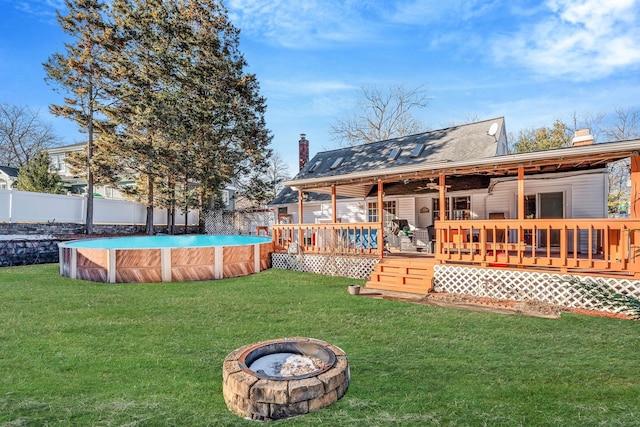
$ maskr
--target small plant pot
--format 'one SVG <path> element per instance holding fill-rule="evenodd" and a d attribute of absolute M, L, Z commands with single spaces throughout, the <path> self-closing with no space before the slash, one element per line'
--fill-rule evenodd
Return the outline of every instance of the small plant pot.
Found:
<path fill-rule="evenodd" d="M 361 286 L 359 285 L 350 285 L 349 284 L 348 289 L 349 294 L 354 295 L 359 295 L 361 288 Z"/>

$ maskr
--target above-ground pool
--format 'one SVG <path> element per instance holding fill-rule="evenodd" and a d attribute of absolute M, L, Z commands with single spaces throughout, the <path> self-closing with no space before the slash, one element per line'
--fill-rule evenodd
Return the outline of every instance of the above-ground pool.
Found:
<path fill-rule="evenodd" d="M 274 250 L 271 237 L 211 235 L 189 235 L 187 236 L 152 236 L 105 238 L 78 240 L 59 244 L 60 258 L 60 274 L 67 277 L 92 281 L 113 283 L 190 281 L 227 278 L 246 275 L 261 271 L 270 267 L 270 253 Z"/>

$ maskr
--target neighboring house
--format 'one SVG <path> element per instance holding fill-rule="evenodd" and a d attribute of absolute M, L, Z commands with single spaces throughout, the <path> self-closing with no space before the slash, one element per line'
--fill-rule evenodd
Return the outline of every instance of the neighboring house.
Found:
<path fill-rule="evenodd" d="M 86 188 L 87 184 L 86 179 L 78 177 L 71 172 L 65 160 L 72 152 L 84 152 L 87 143 L 78 143 L 69 145 L 47 149 L 51 160 L 51 168 L 60 175 L 62 182 L 68 193 L 82 195 L 86 194 Z M 119 182 L 117 188 L 110 185 L 94 185 L 94 194 L 99 197 L 103 197 L 109 199 L 127 199 L 126 195 L 119 188 L 126 186 L 131 186 L 135 184 L 132 179 L 124 179 Z M 234 185 L 227 185 L 222 192 L 222 196 L 223 202 L 228 210 L 235 210 L 235 195 L 236 189 Z"/>
<path fill-rule="evenodd" d="M 86 179 L 73 174 L 65 159 L 74 152 L 82 153 L 85 149 L 87 143 L 78 143 L 69 145 L 51 148 L 47 150 L 49 154 L 51 162 L 51 169 L 60 175 L 62 183 L 68 194 L 72 194 L 85 195 L 87 183 Z M 117 199 L 121 200 L 126 198 L 118 187 L 127 185 L 133 185 L 133 180 L 122 180 L 116 188 L 110 185 L 94 185 L 94 196 L 103 197 L 109 199 Z"/>
<path fill-rule="evenodd" d="M 16 168 L 5 166 L 0 166 L 0 190 L 7 189 L 11 189 L 18 176 L 19 170 L 20 169 Z"/>

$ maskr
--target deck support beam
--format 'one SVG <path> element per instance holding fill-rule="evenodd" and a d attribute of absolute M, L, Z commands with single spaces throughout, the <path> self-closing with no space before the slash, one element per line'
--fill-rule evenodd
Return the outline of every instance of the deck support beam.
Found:
<path fill-rule="evenodd" d="M 331 195 L 332 215 L 332 223 L 337 223 L 337 199 L 336 186 L 332 184 L 331 189 Z"/>
<path fill-rule="evenodd" d="M 525 190 L 524 185 L 524 169 L 523 165 L 518 165 L 518 202 L 517 200 L 518 220 L 523 221 L 525 218 L 525 193 L 524 195 Z"/>
<path fill-rule="evenodd" d="M 303 193 L 302 189 L 298 189 L 298 202 L 299 220 L 299 224 L 304 224 L 303 215 L 304 210 L 303 205 L 303 201 L 304 201 L 303 197 Z"/>
<path fill-rule="evenodd" d="M 379 215 L 378 216 L 378 224 L 380 231 L 380 236 L 378 240 L 378 257 L 382 258 L 384 251 L 384 237 L 385 231 L 383 226 L 384 222 L 384 191 L 383 184 L 382 180 L 378 180 L 377 185 L 377 203 Z"/>
<path fill-rule="evenodd" d="M 630 197 L 629 204 L 630 202 L 629 210 L 631 218 L 640 218 L 640 155 L 636 154 L 630 157 L 630 172 L 631 188 Z"/>

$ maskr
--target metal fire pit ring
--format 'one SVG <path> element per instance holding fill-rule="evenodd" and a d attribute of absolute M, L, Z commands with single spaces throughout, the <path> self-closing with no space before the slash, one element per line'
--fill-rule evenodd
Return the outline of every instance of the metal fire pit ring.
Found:
<path fill-rule="evenodd" d="M 223 372 L 223 395 L 228 408 L 238 415 L 249 419 L 265 421 L 277 420 L 305 414 L 328 406 L 343 397 L 349 386 L 350 377 L 348 361 L 345 353 L 339 348 L 326 342 L 311 338 L 282 338 L 244 346 L 230 353 L 224 361 Z M 286 377 L 266 375 L 262 372 L 255 372 L 249 368 L 256 359 L 275 353 L 292 353 L 318 359 L 322 362 L 322 367 L 306 374 Z"/>

